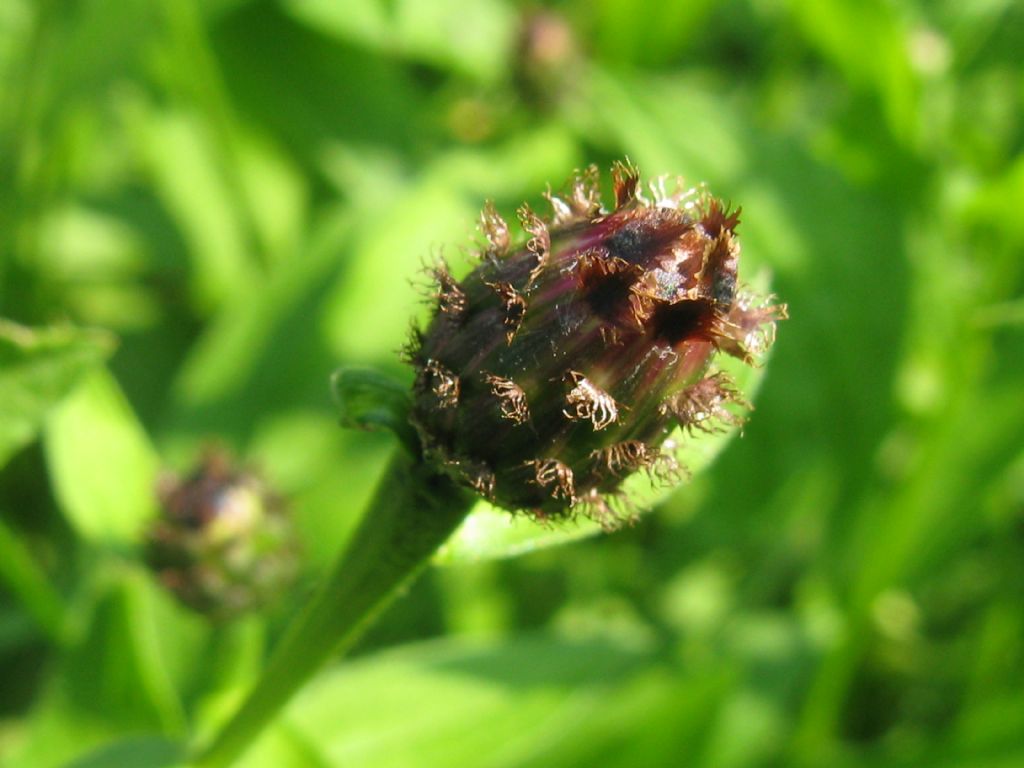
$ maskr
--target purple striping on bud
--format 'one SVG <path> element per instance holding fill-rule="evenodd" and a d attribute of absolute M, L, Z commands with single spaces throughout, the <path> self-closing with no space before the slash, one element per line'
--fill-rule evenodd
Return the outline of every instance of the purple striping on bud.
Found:
<path fill-rule="evenodd" d="M 509 510 L 527 510 L 541 519 L 564 518 L 581 511 L 610 526 L 617 522 L 611 508 L 623 479 L 639 469 L 667 482 L 679 476 L 680 468 L 665 444 L 670 431 L 680 425 L 690 436 L 737 422 L 727 403 L 745 404 L 726 376 L 710 367 L 716 354 L 725 353 L 751 364 L 773 342 L 775 321 L 785 317 L 785 307 L 757 298 L 739 286 L 738 210 L 731 211 L 702 190 L 667 192 L 664 180 L 653 183 L 645 196 L 636 169 L 620 162 L 613 167 L 614 210 L 602 208 L 596 167 L 577 174 L 564 195 L 546 194 L 553 212 L 546 222 L 524 205 L 518 212 L 527 242 L 513 249 L 508 226 L 489 202 L 480 219 L 485 241 L 477 267 L 460 282 L 442 265 L 432 270 L 436 314 L 425 331 L 416 331 L 407 355 L 417 371 L 412 418 L 427 457 L 452 476 Z"/>

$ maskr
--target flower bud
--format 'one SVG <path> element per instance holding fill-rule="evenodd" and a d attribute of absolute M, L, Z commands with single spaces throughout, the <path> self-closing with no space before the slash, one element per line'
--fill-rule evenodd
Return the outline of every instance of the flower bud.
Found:
<path fill-rule="evenodd" d="M 266 605 L 284 591 L 297 572 L 296 545 L 291 523 L 282 500 L 272 492 L 258 475 L 235 466 L 225 454 L 213 451 L 206 454 L 197 468 L 183 480 L 172 477 L 162 479 L 158 492 L 163 513 L 149 532 L 145 558 L 161 581 L 184 604 L 201 613 L 220 619 L 230 618 Z"/>
<path fill-rule="evenodd" d="M 528 9 L 521 12 L 516 54 L 513 59 L 514 80 L 520 95 L 531 106 L 541 109 L 553 108 L 570 96 L 581 81 L 580 72 L 583 63 L 580 48 L 571 24 L 565 16 L 552 9 Z"/>
<path fill-rule="evenodd" d="M 662 178 L 644 195 L 636 169 L 620 162 L 613 169 L 615 206 L 610 212 L 602 207 L 596 167 L 577 174 L 562 197 L 547 193 L 553 213 L 544 221 L 524 205 L 518 215 L 528 240 L 522 247 L 511 248 L 509 228 L 490 203 L 484 208 L 481 227 L 486 240 L 477 267 L 459 282 L 441 261 L 432 271 L 436 312 L 426 331 L 416 331 L 406 355 L 417 369 L 412 416 L 426 455 L 446 472 L 508 510 L 527 510 L 540 519 L 563 518 L 581 511 L 610 527 L 619 521 L 614 502 L 623 479 L 641 468 L 657 478 L 670 480 L 680 472 L 667 438 L 679 426 L 691 437 L 739 418 L 725 405 L 743 402 L 725 375 L 713 369 L 713 358 L 721 352 L 751 363 L 773 342 L 775 320 L 785 317 L 785 307 L 767 303 L 740 287 L 738 272 L 740 248 L 736 233 L 739 215 L 702 190 L 668 191 Z"/>

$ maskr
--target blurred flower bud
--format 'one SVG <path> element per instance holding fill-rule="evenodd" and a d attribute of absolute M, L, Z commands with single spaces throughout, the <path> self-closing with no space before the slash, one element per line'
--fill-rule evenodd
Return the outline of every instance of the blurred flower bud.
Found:
<path fill-rule="evenodd" d="M 554 213 L 545 221 L 523 205 L 518 217 L 529 238 L 523 247 L 512 248 L 508 226 L 489 203 L 481 216 L 486 241 L 477 267 L 459 282 L 441 261 L 432 271 L 437 312 L 425 331 L 415 333 L 407 353 L 417 372 L 412 417 L 427 456 L 452 476 L 508 510 L 527 510 L 540 519 L 563 518 L 581 511 L 610 528 L 619 522 L 619 486 L 634 471 L 645 470 L 655 479 L 673 481 L 680 469 L 666 438 L 679 425 L 691 436 L 739 420 L 726 404 L 743 402 L 726 376 L 711 366 L 716 353 L 724 353 L 751 363 L 773 342 L 775 321 L 785 316 L 785 308 L 762 300 L 739 286 L 739 245 L 735 232 L 740 215 L 701 190 L 667 189 L 663 178 L 643 192 L 636 169 L 621 163 L 613 168 L 615 206 L 610 212 L 602 207 L 596 167 L 575 176 L 564 196 L 547 195 Z"/>
<path fill-rule="evenodd" d="M 514 74 L 517 85 L 524 98 L 538 107 L 547 108 L 556 105 L 578 81 L 582 59 L 574 32 L 568 20 L 558 12 L 548 9 L 525 10 L 521 17 Z"/>
<path fill-rule="evenodd" d="M 192 473 L 184 479 L 169 477 L 163 479 L 158 490 L 162 513 L 149 532 L 146 551 L 147 562 L 165 586 L 190 608 L 218 619 L 227 619 L 266 606 L 283 593 L 297 572 L 297 547 L 291 523 L 282 500 L 272 492 L 258 475 L 234 465 L 227 454 L 210 450 Z"/>

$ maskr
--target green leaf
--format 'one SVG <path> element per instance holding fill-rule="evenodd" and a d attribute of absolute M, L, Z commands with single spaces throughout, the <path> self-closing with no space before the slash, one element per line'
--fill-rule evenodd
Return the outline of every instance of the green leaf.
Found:
<path fill-rule="evenodd" d="M 602 59 L 618 64 L 629 63 L 650 65 L 667 63 L 677 58 L 705 33 L 705 19 L 714 9 L 714 0 L 692 0 L 688 2 L 666 3 L 659 0 L 599 0 L 594 3 L 593 16 L 598 52 Z"/>
<path fill-rule="evenodd" d="M 113 350 L 113 338 L 105 333 L 68 327 L 32 329 L 0 319 L 0 467 L 16 452 L 34 439 L 50 409 L 68 393 L 84 373 L 107 357 Z"/>
<path fill-rule="evenodd" d="M 153 737 L 135 737 L 124 739 L 102 747 L 70 764 L 67 768 L 123 768 L 128 765 L 134 768 L 176 768 L 184 765 L 184 750 L 180 744 L 155 736 Z"/>
<path fill-rule="evenodd" d="M 104 368 L 91 375 L 53 414 L 46 425 L 45 448 L 54 489 L 61 508 L 72 526 L 84 538 L 98 544 L 129 544 L 137 541 L 145 524 L 156 512 L 155 486 L 159 467 L 159 459 L 147 435 L 113 376 Z"/>
<path fill-rule="evenodd" d="M 847 85 L 853 88 L 868 88 L 876 91 L 883 103 L 892 133 L 898 137 L 908 137 L 916 116 L 915 77 L 910 57 L 911 47 L 904 42 L 910 35 L 905 17 L 892 4 L 878 0 L 855 2 L 848 0 L 796 0 L 789 4 L 793 19 L 811 44 L 845 76 Z"/>
<path fill-rule="evenodd" d="M 328 343 L 339 359 L 362 362 L 390 359 L 407 338 L 410 313 L 420 297 L 413 282 L 421 272 L 432 243 L 464 243 L 475 219 L 475 214 L 454 190 L 433 177 L 428 176 L 418 183 L 400 186 L 380 210 L 364 217 L 354 244 L 357 257 L 332 291 L 323 308 L 322 323 L 328 334 Z"/>
<path fill-rule="evenodd" d="M 25 542 L 4 521 L 6 510 L 0 510 L 0 583 L 21 605 L 52 642 L 59 644 L 65 639 L 65 607 L 60 594 L 50 582 L 46 573 L 37 564 Z"/>
<path fill-rule="evenodd" d="M 281 723 L 258 742 L 241 764 L 247 768 L 272 765 L 261 756 L 267 743 L 283 748 L 282 733 L 291 736 L 293 752 L 299 743 L 312 753 L 305 762 L 289 762 L 284 765 L 357 765 L 363 768 L 392 766 L 513 765 L 535 745 L 550 741 L 552 723 L 573 724 L 602 709 L 606 695 L 649 658 L 645 652 L 606 641 L 568 641 L 541 637 L 485 645 L 456 641 L 419 645 L 353 662 L 319 678 L 290 706 Z"/>
<path fill-rule="evenodd" d="M 316 340 L 316 325 L 309 308 L 319 301 L 323 283 L 330 281 L 336 269 L 337 251 L 345 247 L 350 235 L 351 216 L 332 208 L 311 230 L 307 244 L 289 259 L 276 264 L 270 274 L 249 292 L 237 295 L 210 320 L 180 367 L 172 388 L 174 395 L 171 424 L 179 428 L 187 421 L 201 420 L 207 432 L 211 419 L 255 421 L 258 414 L 266 414 L 271 405 L 282 403 L 278 392 L 265 385 L 253 387 L 253 379 L 263 369 L 279 370 L 287 366 L 290 383 L 301 366 L 288 356 L 304 350 L 295 337 L 308 344 Z M 310 355 L 306 355 L 302 361 L 308 363 Z M 219 422 L 215 427 L 225 430 Z"/>
<path fill-rule="evenodd" d="M 112 720 L 136 727 L 159 727 L 170 730 L 183 728 L 183 713 L 171 680 L 159 632 L 171 629 L 160 624 L 155 583 L 139 569 L 132 568 L 114 573 L 106 591 L 100 598 L 94 611 L 90 629 L 84 640 L 70 655 L 62 676 L 70 697 L 81 706 Z"/>
<path fill-rule="evenodd" d="M 342 4 L 321 0 L 292 0 L 285 5 L 291 15 L 326 34 L 439 67 L 485 82 L 494 82 L 506 71 L 513 49 L 516 19 L 511 9 L 503 2 L 486 0 L 468 3 L 463 0 L 443 0 L 429 3 L 407 0 L 391 3 L 367 0 Z"/>
<path fill-rule="evenodd" d="M 210 135 L 209 126 L 190 112 L 162 113 L 138 109 L 131 115 L 139 142 L 139 151 L 152 177 L 152 185 L 177 225 L 186 243 L 192 271 L 191 287 L 194 301 L 202 311 L 209 311 L 252 288 L 258 274 L 255 258 L 250 249 L 245 228 L 216 144 Z"/>
<path fill-rule="evenodd" d="M 184 736 L 185 716 L 172 676 L 181 649 L 180 622 L 173 621 L 153 581 L 138 567 L 117 565 L 101 572 L 88 599 L 85 631 L 58 661 L 53 680 L 34 707 L 24 738 L 11 758 L 11 764 L 37 767 L 60 766 L 129 733 Z M 104 765 L 147 766 L 173 765 L 161 759 L 172 754 L 169 744 L 159 748 L 149 738 L 113 749 L 112 755 L 138 754 L 139 761 L 90 763 L 109 751 L 87 757 L 83 765 Z"/>
<path fill-rule="evenodd" d="M 373 48 L 385 48 L 390 33 L 388 13 L 384 3 L 379 0 L 354 0 L 343 6 L 321 0 L 288 0 L 283 5 L 290 15 L 325 34 L 364 45 Z"/>

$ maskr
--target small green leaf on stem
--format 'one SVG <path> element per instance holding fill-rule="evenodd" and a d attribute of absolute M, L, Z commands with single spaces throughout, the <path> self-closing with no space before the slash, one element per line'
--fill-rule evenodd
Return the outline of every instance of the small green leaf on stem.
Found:
<path fill-rule="evenodd" d="M 408 386 L 380 372 L 368 369 L 343 368 L 333 373 L 331 385 L 342 426 L 353 429 L 372 430 L 386 429 L 394 433 L 409 452 L 415 455 L 419 453 L 419 441 L 408 419 L 410 402 Z"/>

